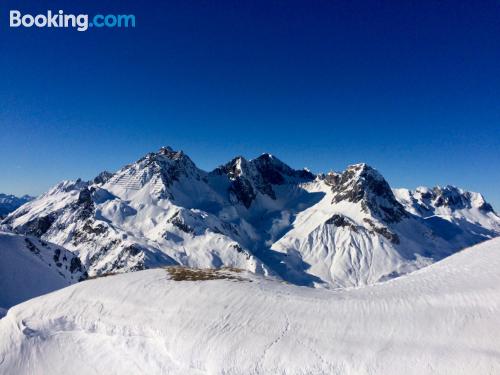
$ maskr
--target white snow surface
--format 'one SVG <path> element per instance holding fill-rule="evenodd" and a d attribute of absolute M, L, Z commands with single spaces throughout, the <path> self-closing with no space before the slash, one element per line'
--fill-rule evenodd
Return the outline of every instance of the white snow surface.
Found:
<path fill-rule="evenodd" d="M 61 247 L 34 237 L 28 237 L 0 231 L 0 318 L 4 310 L 14 305 L 34 297 L 60 289 L 76 282 L 83 276 L 85 271 L 77 267 L 71 268 L 72 261 L 76 258 L 78 266 L 80 263 L 75 255 Z"/>
<path fill-rule="evenodd" d="M 165 269 L 148 270 L 86 281 L 12 307 L 0 322 L 0 373 L 21 375 L 44 374 L 58 375 L 123 374 L 352 374 L 360 375 L 500 374 L 500 239 L 493 239 L 462 251 L 423 269 L 390 281 L 365 287 L 330 290 L 293 286 L 245 272 L 236 275 L 246 280 L 173 281 Z"/>

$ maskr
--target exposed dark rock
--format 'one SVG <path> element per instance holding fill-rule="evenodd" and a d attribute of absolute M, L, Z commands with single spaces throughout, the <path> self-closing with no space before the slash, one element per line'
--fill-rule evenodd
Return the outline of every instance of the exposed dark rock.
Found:
<path fill-rule="evenodd" d="M 381 227 L 374 224 L 372 220 L 365 218 L 364 221 L 370 225 L 372 234 L 373 233 L 377 233 L 381 235 L 390 241 L 394 244 L 399 244 L 400 242 L 399 236 L 395 233 L 393 233 L 386 227 Z"/>
<path fill-rule="evenodd" d="M 107 171 L 103 171 L 97 176 L 93 179 L 93 183 L 96 184 L 103 184 L 110 180 L 113 176 L 113 173 Z"/>
<path fill-rule="evenodd" d="M 59 262 L 59 258 L 60 258 L 61 251 L 60 249 L 57 249 L 55 250 L 54 251 L 53 259 L 55 263 Z"/>
<path fill-rule="evenodd" d="M 100 223 L 93 226 L 93 221 L 88 219 L 80 230 L 75 230 L 72 237 L 72 243 L 76 246 L 83 242 L 93 240 L 93 237 L 102 235 L 108 232 L 108 228 L 104 225 Z"/>
<path fill-rule="evenodd" d="M 41 216 L 33 219 L 18 229 L 19 232 L 25 234 L 40 237 L 46 233 L 50 228 L 56 219 L 56 214 L 51 214 L 46 216 Z"/>
<path fill-rule="evenodd" d="M 239 253 L 241 253 L 245 255 L 247 259 L 249 259 L 251 258 L 251 254 L 247 251 L 242 248 L 239 244 L 233 244 L 232 247 Z"/>
<path fill-rule="evenodd" d="M 179 212 L 177 212 L 167 221 L 172 224 L 182 231 L 188 233 L 194 233 L 194 229 L 189 226 L 190 225 L 185 224 L 181 216 L 180 218 Z"/>
<path fill-rule="evenodd" d="M 192 175 L 195 179 L 199 179 L 198 170 L 190 158 L 182 151 L 175 151 L 169 147 L 162 147 L 158 153 L 150 153 L 138 162 L 145 162 L 145 166 L 150 168 L 154 173 L 158 173 L 164 185 L 168 187 L 171 186 L 174 181 L 178 181 L 183 176 Z"/>
<path fill-rule="evenodd" d="M 423 199 L 431 199 L 433 195 L 432 194 L 430 191 L 429 191 L 422 193 L 421 196 Z"/>
<path fill-rule="evenodd" d="M 426 217 L 434 215 L 435 208 L 447 208 L 451 210 L 455 210 L 470 209 L 474 207 L 485 213 L 495 213 L 492 206 L 484 200 L 481 194 L 465 191 L 462 190 L 454 186 L 449 185 L 444 187 L 435 187 L 431 189 L 425 188 L 418 188 L 414 191 L 410 191 L 410 195 L 409 197 L 411 205 L 417 212 Z"/>
<path fill-rule="evenodd" d="M 357 232 L 357 229 L 355 225 L 348 219 L 345 216 L 337 214 L 334 214 L 331 218 L 325 221 L 325 224 L 329 225 L 333 225 L 337 227 L 346 227 L 356 232 Z"/>
<path fill-rule="evenodd" d="M 80 272 L 84 272 L 84 268 L 79 258 L 75 256 L 75 257 L 72 258 L 70 264 L 70 269 L 69 269 L 71 273 Z"/>
<path fill-rule="evenodd" d="M 493 208 L 489 203 L 485 202 L 479 207 L 479 211 L 480 210 L 486 213 L 491 212 L 495 212 Z"/>
<path fill-rule="evenodd" d="M 30 239 L 26 238 L 25 237 L 25 242 L 27 247 L 31 252 L 35 254 L 39 254 L 40 252 L 40 251 L 36 246 Z"/>
<path fill-rule="evenodd" d="M 112 249 L 118 246 L 121 242 L 122 241 L 118 239 L 114 239 L 110 241 L 106 244 L 106 245 L 102 247 L 95 253 L 92 256 L 89 260 L 89 264 L 95 264 L 101 259 L 107 255 Z"/>
<path fill-rule="evenodd" d="M 392 191 L 386 180 L 375 170 L 365 164 L 358 164 L 349 167 L 345 172 L 340 175 L 330 175 L 329 179 L 334 195 L 332 203 L 338 203 L 342 201 L 348 201 L 354 203 L 361 202 L 361 206 L 364 211 L 371 214 L 388 223 L 397 222 L 408 215 L 403 206 L 396 200 Z"/>
<path fill-rule="evenodd" d="M 132 259 L 135 263 L 131 268 L 129 264 L 132 258 L 135 258 L 142 253 L 141 249 L 133 245 L 126 247 L 120 253 L 116 259 L 113 263 L 109 268 L 109 270 L 119 270 L 128 267 L 132 272 L 147 269 L 144 263 L 144 259 L 139 257 L 139 259 Z"/>
<path fill-rule="evenodd" d="M 237 251 L 241 253 L 244 251 L 240 245 L 238 244 L 233 244 L 232 247 Z"/>
<path fill-rule="evenodd" d="M 276 199 L 276 194 L 273 189 L 273 185 L 283 185 L 289 181 L 298 182 L 312 181 L 315 177 L 312 173 L 306 170 L 294 170 L 276 158 L 268 154 L 264 154 L 253 160 L 249 161 L 240 156 L 235 158 L 228 163 L 215 169 L 211 174 L 218 175 L 226 175 L 231 181 L 229 192 L 248 209 L 256 197 L 258 192 L 268 196 L 272 199 Z"/>
<path fill-rule="evenodd" d="M 123 248 L 124 252 L 128 252 L 131 256 L 135 256 L 139 254 L 140 254 L 141 250 L 142 251 L 140 247 L 134 244 L 133 244 Z"/>
<path fill-rule="evenodd" d="M 236 178 L 232 183 L 229 189 L 230 193 L 234 194 L 237 200 L 243 204 L 248 209 L 256 196 L 255 192 L 250 181 L 246 179 Z"/>
<path fill-rule="evenodd" d="M 92 199 L 92 192 L 89 188 L 85 188 L 80 191 L 76 205 L 76 207 L 79 211 L 78 216 L 80 219 L 84 219 L 88 218 L 92 216 L 94 212 L 94 203 Z"/>
<path fill-rule="evenodd" d="M 434 187 L 429 195 L 431 195 L 430 199 L 432 199 L 435 207 L 448 207 L 452 209 L 467 209 L 472 208 L 472 201 L 473 197 L 471 192 L 463 191 L 455 187 L 450 185 L 443 188 L 439 187 Z M 494 212 L 492 206 L 488 203 L 484 201 L 478 208 L 484 212 Z"/>
<path fill-rule="evenodd" d="M 91 225 L 93 224 L 89 221 L 87 221 L 81 229 L 90 234 L 99 235 L 104 234 L 108 231 L 107 227 L 100 223 L 94 226 Z"/>

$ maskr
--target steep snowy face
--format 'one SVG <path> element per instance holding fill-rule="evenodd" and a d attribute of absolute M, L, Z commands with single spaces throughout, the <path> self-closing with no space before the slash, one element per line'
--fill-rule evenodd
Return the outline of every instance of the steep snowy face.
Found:
<path fill-rule="evenodd" d="M 156 153 L 149 153 L 134 163 L 126 166 L 117 172 L 111 177 L 106 179 L 103 187 L 116 195 L 126 199 L 133 199 L 134 196 L 147 193 L 155 197 L 175 199 L 171 190 L 174 184 L 186 179 L 191 179 L 200 180 L 203 174 L 194 164 L 189 157 L 181 151 L 175 151 L 168 147 L 163 147 Z"/>
<path fill-rule="evenodd" d="M 259 194 L 264 195 L 273 200 L 277 200 L 277 195 L 273 186 L 277 185 L 292 184 L 297 184 L 307 182 L 314 180 L 315 176 L 307 170 L 294 170 L 284 163 L 275 157 L 269 154 L 263 154 L 257 158 L 249 161 L 240 156 L 235 158 L 227 164 L 220 167 L 211 172 L 212 175 L 224 175 L 228 177 L 230 181 L 229 190 L 231 201 L 235 203 L 241 203 L 248 209 Z"/>
<path fill-rule="evenodd" d="M 0 193 L 0 218 L 4 217 L 11 212 L 15 211 L 18 208 L 24 204 L 34 199 L 35 198 L 28 195 L 20 196 L 22 197 L 17 197 L 13 195 L 8 195 Z"/>
<path fill-rule="evenodd" d="M 302 283 L 309 285 L 330 285 L 336 287 L 346 287 L 370 284 L 398 276 L 422 267 L 451 253 L 450 247 L 442 239 L 433 238 L 431 230 L 423 223 L 405 211 L 400 204 L 394 203 L 394 196 L 385 190 L 386 182 L 377 175 L 365 177 L 349 173 L 324 175 L 309 188 L 324 193 L 324 197 L 316 204 L 297 214 L 291 225 L 291 229 L 272 245 L 273 250 L 287 255 L 284 261 L 290 269 L 300 268 L 312 277 L 301 279 Z"/>
<path fill-rule="evenodd" d="M 354 203 L 359 203 L 363 212 L 372 216 L 386 223 L 391 223 L 398 222 L 402 219 L 408 216 L 404 208 L 396 199 L 389 185 L 379 172 L 363 163 L 349 166 L 343 174 L 329 174 L 325 180 L 326 183 L 332 186 L 333 197 L 332 204 L 337 204 L 343 201 Z"/>
<path fill-rule="evenodd" d="M 21 233 L 40 237 L 52 228 L 57 219 L 64 215 L 67 211 L 71 211 L 71 215 L 80 218 L 88 217 L 91 212 L 91 203 L 89 198 L 88 183 L 80 180 L 75 181 L 64 181 L 56 185 L 46 193 L 20 207 L 6 218 L 3 223 L 15 228 Z"/>
<path fill-rule="evenodd" d="M 34 237 L 28 237 L 0 231 L 0 307 L 5 309 L 31 298 L 59 289 L 87 278 L 87 273 L 80 260 L 75 254 L 61 247 Z"/>
<path fill-rule="evenodd" d="M 318 176 L 320 184 L 310 184 L 326 194 L 321 201 L 298 214 L 291 225 L 291 229 L 272 245 L 272 249 L 288 255 L 284 261 L 291 269 L 301 264 L 304 271 L 318 279 L 309 279 L 310 283 L 317 285 L 323 282 L 338 287 L 355 286 L 375 283 L 407 273 L 441 259 L 463 248 L 496 236 L 500 235 L 500 219 L 487 208 L 488 204 L 477 194 L 450 189 L 435 189 L 434 195 L 427 197 L 428 191 L 418 190 L 416 194 L 423 194 L 428 203 L 422 198 L 419 202 L 408 191 L 398 190 L 392 191 L 385 179 L 375 170 L 365 164 L 357 164 L 348 167 L 344 172 Z M 427 212 L 425 216 L 419 212 Z"/>

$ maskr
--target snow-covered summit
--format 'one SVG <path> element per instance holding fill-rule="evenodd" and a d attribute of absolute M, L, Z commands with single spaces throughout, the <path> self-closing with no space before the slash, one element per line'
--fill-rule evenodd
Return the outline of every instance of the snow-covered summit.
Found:
<path fill-rule="evenodd" d="M 452 187 L 410 190 L 393 189 L 377 170 L 364 163 L 350 165 L 344 172 L 315 175 L 306 170 L 295 170 L 273 155 L 265 153 L 252 160 L 239 156 L 210 172 L 203 171 L 183 152 L 164 146 L 113 173 L 103 172 L 91 181 L 64 181 L 9 215 L 2 223 L 14 231 L 51 241 L 76 253 L 92 275 L 114 272 L 125 272 L 172 264 L 196 267 L 236 267 L 262 274 L 274 274 L 292 283 L 341 287 L 368 284 L 398 276 L 422 267 L 473 244 L 500 235 L 500 219 L 480 194 L 466 192 Z"/>
<path fill-rule="evenodd" d="M 340 203 L 342 201 L 347 201 L 353 203 L 360 203 L 363 211 L 372 215 L 385 222 L 397 222 L 407 215 L 402 205 L 396 200 L 392 191 L 388 183 L 378 171 L 364 163 L 349 165 L 346 170 L 340 174 L 329 174 L 326 182 L 332 186 L 333 197 L 332 204 Z"/>
<path fill-rule="evenodd" d="M 423 187 L 418 187 L 414 190 L 402 189 L 395 189 L 401 200 L 407 204 L 411 205 L 414 210 L 420 214 L 425 215 L 431 214 L 437 210 L 451 210 L 477 209 L 485 213 L 494 212 L 492 207 L 484 198 L 481 193 L 466 191 L 451 185 L 443 187 L 437 186 L 433 188 Z"/>

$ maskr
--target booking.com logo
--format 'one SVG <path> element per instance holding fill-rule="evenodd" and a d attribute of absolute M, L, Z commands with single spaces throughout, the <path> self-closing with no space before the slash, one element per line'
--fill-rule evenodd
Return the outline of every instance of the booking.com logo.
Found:
<path fill-rule="evenodd" d="M 106 15 L 98 14 L 92 17 L 89 23 L 89 14 L 65 14 L 63 10 L 54 13 L 49 9 L 46 14 L 39 14 L 35 15 L 29 14 L 23 14 L 18 10 L 10 10 L 10 28 L 22 27 L 53 28 L 76 28 L 76 30 L 81 32 L 89 30 L 91 28 L 134 28 L 136 22 L 135 15 L 122 15 L 108 14 Z"/>

